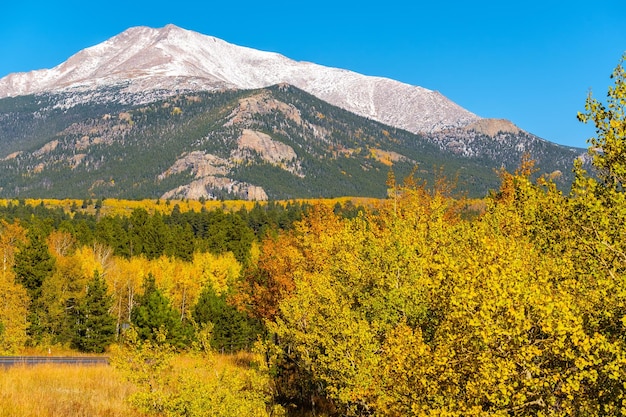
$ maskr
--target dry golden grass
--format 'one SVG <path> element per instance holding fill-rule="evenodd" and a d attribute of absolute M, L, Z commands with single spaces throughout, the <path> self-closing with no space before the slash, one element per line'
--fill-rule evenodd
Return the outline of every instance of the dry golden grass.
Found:
<path fill-rule="evenodd" d="M 110 366 L 76 366 L 47 364 L 29 367 L 22 366 L 0 369 L 0 417 L 134 417 L 145 416 L 133 409 L 126 400 L 132 391 L 132 386 L 128 383 Z"/>
<path fill-rule="evenodd" d="M 112 366 L 82 366 L 51 364 L 33 366 L 20 366 L 5 368 L 0 367 L 0 417 L 148 417 L 134 408 L 128 400 L 134 390 L 133 385 L 129 382 Z M 230 355 L 213 354 L 209 364 L 195 356 L 177 355 L 172 362 L 173 367 L 184 372 L 199 372 L 205 378 L 212 379 L 226 370 L 245 369 L 257 358 L 248 352 Z M 32 350 L 28 354 L 41 354 L 41 352 Z"/>

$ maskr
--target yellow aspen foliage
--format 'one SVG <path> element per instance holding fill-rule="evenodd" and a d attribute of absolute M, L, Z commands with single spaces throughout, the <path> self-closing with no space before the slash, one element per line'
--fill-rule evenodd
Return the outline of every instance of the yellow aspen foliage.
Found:
<path fill-rule="evenodd" d="M 71 234 L 66 232 L 56 230 L 51 232 L 47 239 L 49 249 L 51 253 L 55 256 L 60 257 L 67 256 L 75 249 L 76 245 L 76 241 L 75 237 Z"/>
<path fill-rule="evenodd" d="M 169 293 L 172 304 L 180 313 L 181 320 L 187 320 L 191 319 L 191 310 L 198 300 L 202 285 L 197 276 L 193 273 L 194 271 L 192 264 L 178 260 L 175 264 L 174 271 L 175 279 Z"/>
<path fill-rule="evenodd" d="M 0 247 L 2 259 L 2 272 L 3 276 L 10 271 L 14 264 L 15 254 L 19 246 L 27 242 L 26 230 L 19 225 L 19 223 L 9 223 L 3 219 L 0 222 Z"/>
<path fill-rule="evenodd" d="M 532 162 L 525 159 L 517 173 L 503 175 L 502 189 L 487 202 L 484 214 L 470 222 L 459 217 L 459 202 L 413 181 L 399 187 L 394 184 L 394 194 L 376 213 L 350 220 L 334 218 L 320 210 L 301 222 L 289 238 L 279 237 L 281 252 L 291 253 L 287 277 L 293 278 L 293 289 L 278 301 L 277 314 L 268 321 L 268 329 L 276 336 L 266 349 L 277 374 L 278 393 L 302 407 L 321 408 L 331 415 L 444 415 L 448 416 L 573 415 L 617 415 L 624 411 L 626 370 L 625 342 L 626 290 L 623 256 L 626 207 L 619 196 L 601 197 L 582 186 L 573 198 L 565 198 L 548 179 L 531 180 Z M 269 281 L 285 274 L 284 269 L 266 269 Z"/>
<path fill-rule="evenodd" d="M 170 301 L 172 306 L 180 313 L 182 319 L 190 319 L 192 308 L 196 304 L 203 289 L 209 284 L 219 295 L 232 289 L 239 278 L 241 266 L 231 252 L 220 255 L 214 255 L 210 253 L 195 253 L 193 262 L 186 262 L 175 257 L 164 256 L 151 260 L 141 256 L 128 259 L 114 257 L 108 262 L 105 277 L 109 291 L 113 295 L 114 303 L 112 314 L 118 318 L 118 325 L 130 322 L 130 314 L 135 303 L 136 296 L 142 294 L 142 283 L 149 274 L 154 277 L 156 285 Z M 90 253 L 90 248 L 82 248 L 78 252 Z M 96 261 L 90 265 L 99 266 Z"/>
<path fill-rule="evenodd" d="M 118 333 L 123 323 L 130 323 L 131 319 L 131 312 L 138 294 L 140 294 L 142 284 L 149 271 L 149 262 L 144 256 L 128 258 L 114 258 L 114 262 L 110 270 L 104 277 L 107 284 L 108 291 L 112 294 L 114 299 L 112 315 L 117 318 Z"/>
<path fill-rule="evenodd" d="M 233 287 L 239 276 L 241 269 L 240 265 L 231 252 L 220 255 L 215 255 L 207 253 L 195 253 L 191 263 L 176 258 L 163 256 L 148 263 L 148 272 L 154 276 L 157 285 L 171 301 L 173 307 L 181 313 L 181 318 L 191 319 L 191 309 L 197 302 L 202 291 L 205 286 L 210 286 L 218 295 L 227 292 Z"/>
<path fill-rule="evenodd" d="M 197 297 L 204 286 L 210 285 L 218 296 L 234 288 L 241 272 L 241 266 L 234 256 L 231 252 L 227 252 L 221 255 L 214 255 L 208 252 L 203 253 L 195 253 L 193 260 L 193 274 L 195 281 L 201 285 L 195 299 L 197 302 Z"/>
<path fill-rule="evenodd" d="M 42 283 L 41 302 L 47 312 L 40 317 L 41 323 L 46 329 L 49 338 L 54 339 L 64 333 L 66 329 L 68 311 L 75 307 L 75 301 L 85 296 L 87 284 L 96 269 L 92 269 L 89 276 L 88 269 L 94 265 L 92 254 L 90 250 L 83 251 L 79 250 L 69 256 L 55 255 L 55 271 Z M 46 342 L 55 343 L 52 339 Z"/>
<path fill-rule="evenodd" d="M 5 354 L 15 354 L 22 348 L 27 340 L 27 336 L 26 331 L 28 327 L 28 323 L 26 319 L 30 300 L 25 288 L 15 282 L 13 274 L 7 273 L 0 278 L 0 353 Z"/>
<path fill-rule="evenodd" d="M 578 112 L 578 119 L 585 123 L 592 122 L 596 129 L 596 137 L 590 138 L 588 142 L 590 143 L 589 151 L 596 169 L 603 184 L 608 187 L 622 192 L 626 190 L 626 72 L 624 65 L 626 54 L 624 54 L 611 76 L 614 81 L 613 85 L 608 87 L 607 102 L 603 103 L 594 98 L 590 92 L 585 104 L 585 113 Z"/>
<path fill-rule="evenodd" d="M 97 271 L 98 274 L 102 275 L 104 271 L 103 270 L 103 266 L 93 248 L 89 246 L 82 246 L 77 248 L 73 256 L 73 260 L 78 264 L 76 265 L 80 268 L 80 272 L 83 277 L 93 277 L 94 272 Z"/>

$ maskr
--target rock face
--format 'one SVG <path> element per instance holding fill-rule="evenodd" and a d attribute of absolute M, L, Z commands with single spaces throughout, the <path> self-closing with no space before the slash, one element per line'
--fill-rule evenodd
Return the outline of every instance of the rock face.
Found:
<path fill-rule="evenodd" d="M 491 137 L 495 137 L 499 133 L 508 133 L 517 134 L 521 132 L 521 130 L 511 122 L 507 120 L 503 119 L 482 119 L 472 123 L 465 127 L 465 130 L 468 131 L 472 130 L 481 133 Z"/>
<path fill-rule="evenodd" d="M 464 109 L 437 92 L 385 78 L 366 76 L 350 71 L 303 62 L 297 62 L 278 54 L 234 45 L 219 39 L 169 25 L 163 28 L 134 27 L 102 43 L 79 52 L 57 67 L 25 73 L 11 74 L 0 80 L 0 98 L 48 92 L 71 91 L 95 91 L 103 87 L 121 86 L 124 92 L 144 96 L 144 102 L 149 99 L 151 92 L 159 93 L 224 89 L 254 89 L 282 83 L 291 84 L 327 102 L 362 116 L 413 132 L 433 132 L 456 127 L 463 127 L 479 120 L 478 116 Z M 91 99 L 120 99 L 120 97 L 106 97 L 95 93 L 84 97 Z"/>
<path fill-rule="evenodd" d="M 241 136 L 237 139 L 238 150 L 231 155 L 235 158 L 243 157 L 251 151 L 257 154 L 264 161 L 274 165 L 280 166 L 288 171 L 292 173 L 296 173 L 297 169 L 291 165 L 297 160 L 297 155 L 291 146 L 274 140 L 267 134 L 249 129 L 243 129 Z"/>
<path fill-rule="evenodd" d="M 230 166 L 229 161 L 211 154 L 207 154 L 201 151 L 194 151 L 184 155 L 180 158 L 167 170 L 158 177 L 161 181 L 162 180 L 172 175 L 181 173 L 187 171 L 191 171 L 196 178 L 201 178 L 209 176 L 222 175 L 226 175 Z"/>
<path fill-rule="evenodd" d="M 161 196 L 162 199 L 199 199 L 203 198 L 210 199 L 215 199 L 215 196 L 208 190 L 213 189 L 219 189 L 227 191 L 228 193 L 236 196 L 241 199 L 255 201 L 264 201 L 269 198 L 263 188 L 245 183 L 238 182 L 224 177 L 209 176 L 193 181 L 186 185 L 180 186 L 173 190 L 168 191 Z"/>

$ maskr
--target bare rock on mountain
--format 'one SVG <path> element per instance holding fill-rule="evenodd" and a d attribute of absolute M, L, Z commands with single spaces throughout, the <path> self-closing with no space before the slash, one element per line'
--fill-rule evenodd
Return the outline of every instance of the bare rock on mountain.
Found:
<path fill-rule="evenodd" d="M 163 194 L 160 199 L 199 199 L 203 198 L 210 199 L 216 199 L 216 191 L 222 191 L 241 199 L 253 201 L 263 201 L 268 199 L 266 192 L 261 187 L 237 181 L 224 177 L 209 176 L 193 181 L 189 184 L 180 186 Z"/>
<path fill-rule="evenodd" d="M 279 167 L 287 171 L 302 177 L 301 169 L 297 160 L 297 155 L 291 146 L 285 144 L 274 140 L 267 134 L 249 129 L 244 129 L 237 141 L 238 147 L 230 156 L 234 159 L 248 159 L 254 155 L 250 155 L 250 151 L 259 156 L 263 161 Z"/>
<path fill-rule="evenodd" d="M 194 151 L 184 155 L 175 162 L 171 167 L 158 176 L 160 181 L 170 176 L 188 171 L 193 173 L 195 178 L 201 178 L 209 176 L 214 176 L 218 175 L 223 176 L 229 172 L 230 162 L 217 156 L 200 151 Z"/>
<path fill-rule="evenodd" d="M 495 137 L 499 133 L 511 133 L 516 134 L 522 131 L 518 127 L 508 120 L 502 119 L 481 119 L 470 124 L 465 127 L 465 130 L 469 131 L 471 130 L 475 131 L 479 133 L 485 134 L 491 137 Z"/>
<path fill-rule="evenodd" d="M 267 91 L 250 97 L 243 98 L 239 100 L 239 105 L 229 116 L 229 121 L 224 125 L 227 126 L 244 124 L 259 115 L 265 115 L 277 111 L 285 115 L 288 119 L 292 120 L 298 124 L 302 124 L 302 119 L 298 110 L 293 106 L 277 100 L 272 97 Z"/>

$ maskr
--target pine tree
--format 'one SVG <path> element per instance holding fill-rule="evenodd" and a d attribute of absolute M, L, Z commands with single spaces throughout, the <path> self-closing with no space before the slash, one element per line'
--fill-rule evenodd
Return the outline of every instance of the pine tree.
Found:
<path fill-rule="evenodd" d="M 85 352 L 92 352 L 99 353 L 104 352 L 105 348 L 113 341 L 116 330 L 116 325 L 115 318 L 108 313 L 112 305 L 112 299 L 107 293 L 106 284 L 97 271 L 95 271 L 93 279 L 88 283 L 87 292 L 85 298 L 79 301 L 75 313 L 75 331 L 71 346 Z"/>
<path fill-rule="evenodd" d="M 184 328 L 179 316 L 172 307 L 169 300 L 156 286 L 154 277 L 150 272 L 144 281 L 144 293 L 138 298 L 137 303 L 133 308 L 131 314 L 131 320 L 136 330 L 139 337 L 143 340 L 149 340 L 154 342 L 158 342 L 156 336 L 159 331 L 165 330 L 166 334 L 166 342 L 173 344 L 180 347 L 186 345 L 190 338 L 190 329 Z"/>
<path fill-rule="evenodd" d="M 50 276 L 54 270 L 55 262 L 49 251 L 44 238 L 38 234 L 34 233 L 29 233 L 30 243 L 15 255 L 15 264 L 14 268 L 16 275 L 16 281 L 23 285 L 27 289 L 28 293 L 32 300 L 37 300 L 41 294 L 41 288 L 44 280 Z"/>
<path fill-rule="evenodd" d="M 26 290 L 31 301 L 29 308 L 28 319 L 29 324 L 28 333 L 36 344 L 43 336 L 44 330 L 42 317 L 46 314 L 46 307 L 41 300 L 42 288 L 45 281 L 53 274 L 55 267 L 55 260 L 51 255 L 49 251 L 44 238 L 38 233 L 29 233 L 30 243 L 24 247 L 16 254 L 14 267 L 15 275 L 15 281 L 23 286 Z"/>
<path fill-rule="evenodd" d="M 225 294 L 217 295 L 213 289 L 209 285 L 201 295 L 193 311 L 193 317 L 196 323 L 201 325 L 209 322 L 213 324 L 210 344 L 214 349 L 223 351 L 225 350 L 231 352 L 248 348 L 252 345 L 262 331 L 262 326 L 259 320 L 252 319 L 232 306 L 227 303 Z"/>

